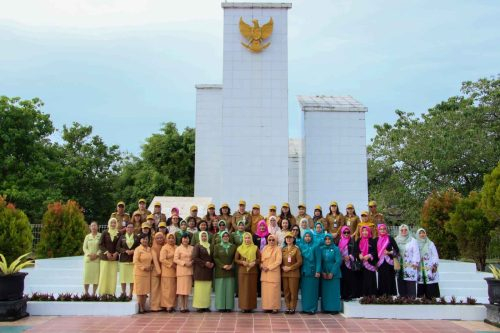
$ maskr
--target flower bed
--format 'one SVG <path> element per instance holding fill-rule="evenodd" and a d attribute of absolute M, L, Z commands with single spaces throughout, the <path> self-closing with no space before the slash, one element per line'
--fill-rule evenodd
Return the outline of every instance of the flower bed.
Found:
<path fill-rule="evenodd" d="M 138 307 L 137 302 L 125 296 L 117 297 L 110 295 L 95 296 L 87 295 L 65 294 L 60 294 L 56 297 L 51 294 L 35 293 L 28 297 L 27 311 L 30 315 L 35 316 L 39 315 L 50 316 L 54 315 L 61 316 L 117 316 L 132 315 L 137 313 Z"/>
<path fill-rule="evenodd" d="M 448 302 L 444 297 L 437 299 L 392 297 L 390 296 L 384 296 L 380 297 L 364 297 L 358 302 L 352 301 L 343 303 L 343 313 L 345 317 L 388 319 L 425 319 L 430 320 L 434 319 L 445 320 L 484 320 L 486 317 L 486 309 L 484 305 L 477 305 L 475 299 L 469 297 L 466 302 L 461 301 L 457 302 L 453 296 Z"/>

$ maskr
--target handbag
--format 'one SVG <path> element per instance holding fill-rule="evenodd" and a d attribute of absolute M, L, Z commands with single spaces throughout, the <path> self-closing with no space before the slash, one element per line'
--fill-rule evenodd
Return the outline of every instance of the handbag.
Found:
<path fill-rule="evenodd" d="M 394 270 L 397 271 L 401 270 L 401 264 L 399 260 L 400 259 L 396 257 L 393 262 L 394 264 Z"/>
<path fill-rule="evenodd" d="M 362 267 L 362 263 L 360 261 L 356 260 L 355 260 L 351 263 L 351 267 L 352 271 L 360 271 Z"/>

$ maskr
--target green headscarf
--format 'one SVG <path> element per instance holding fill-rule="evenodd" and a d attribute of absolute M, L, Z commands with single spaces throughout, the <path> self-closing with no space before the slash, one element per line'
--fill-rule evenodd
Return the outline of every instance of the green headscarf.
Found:
<path fill-rule="evenodd" d="M 221 242 L 220 245 L 222 246 L 226 252 L 226 254 L 228 250 L 232 244 L 231 244 L 228 239 L 227 243 L 223 238 L 224 234 L 227 234 L 229 238 L 229 232 L 227 231 L 223 231 L 221 232 L 220 233 Z"/>

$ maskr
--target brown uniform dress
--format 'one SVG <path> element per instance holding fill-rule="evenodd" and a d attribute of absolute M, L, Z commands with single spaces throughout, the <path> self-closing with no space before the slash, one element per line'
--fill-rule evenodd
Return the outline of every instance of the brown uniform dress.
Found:
<path fill-rule="evenodd" d="M 134 265 L 134 293 L 137 295 L 145 295 L 149 294 L 151 289 L 150 287 L 151 277 L 150 279 L 151 272 L 149 269 L 153 264 L 153 259 L 150 247 L 145 248 L 140 244 L 134 251 L 133 261 Z"/>
<path fill-rule="evenodd" d="M 251 215 L 251 232 L 253 236 L 257 230 L 257 224 L 262 220 L 264 220 L 264 217 L 260 214 L 256 215 Z"/>
<path fill-rule="evenodd" d="M 249 212 L 245 211 L 242 213 L 238 212 L 240 211 L 236 211 L 233 215 L 232 217 L 231 226 L 232 229 L 229 231 L 236 231 L 237 229 L 237 224 L 240 220 L 244 219 L 245 221 L 245 231 L 251 232 L 251 217 Z"/>
<path fill-rule="evenodd" d="M 175 249 L 174 256 L 174 262 L 176 265 L 177 289 L 176 291 L 177 295 L 183 295 L 188 296 L 191 292 L 193 281 L 193 266 L 186 266 L 186 263 L 192 261 L 193 246 L 188 245 L 188 246 L 180 245 Z"/>
<path fill-rule="evenodd" d="M 226 222 L 226 230 L 230 231 L 230 232 L 235 230 L 232 230 L 232 222 L 233 216 L 231 215 L 221 215 L 219 216 L 218 217 L 218 221 L 223 220 Z"/>
<path fill-rule="evenodd" d="M 238 270 L 238 305 L 241 310 L 252 310 L 257 308 L 257 295 L 258 273 L 258 268 L 260 264 L 261 256 L 257 246 L 256 253 L 256 259 L 255 266 L 247 271 L 247 267 L 243 266 L 243 263 L 246 262 L 246 258 L 242 256 L 238 251 L 236 251 L 235 258 L 235 263 L 239 265 Z"/>
<path fill-rule="evenodd" d="M 147 220 L 147 216 L 151 214 L 152 213 L 148 210 L 146 209 L 144 210 L 137 210 L 131 215 L 133 216 L 138 212 L 141 216 L 141 223 L 146 222 Z"/>
<path fill-rule="evenodd" d="M 290 310 L 295 310 L 297 305 L 300 277 L 300 268 L 302 264 L 302 258 L 300 250 L 296 245 L 292 245 L 292 247 L 285 246 L 282 250 L 282 267 L 286 266 L 291 268 L 289 272 L 282 271 L 283 292 L 284 292 L 286 307 Z"/>
<path fill-rule="evenodd" d="M 176 287 L 176 265 L 174 262 L 174 255 L 176 246 L 167 244 L 162 247 L 160 252 L 161 274 L 161 306 L 167 308 L 175 308 L 177 304 Z"/>
<path fill-rule="evenodd" d="M 116 218 L 118 223 L 117 226 L 117 228 L 121 231 L 123 231 L 126 226 L 127 222 L 129 222 L 131 218 L 129 214 L 126 213 L 120 214 L 117 212 L 113 212 L 110 217 L 111 218 Z"/>
<path fill-rule="evenodd" d="M 279 217 L 277 223 L 278 221 L 278 225 L 281 225 L 281 220 L 283 219 L 287 219 L 289 223 L 289 227 L 290 229 L 295 225 L 297 224 L 297 221 L 293 215 L 288 218 L 283 218 Z"/>
<path fill-rule="evenodd" d="M 281 309 L 281 274 L 282 254 L 281 249 L 277 244 L 273 246 L 267 244 L 263 250 L 261 256 L 261 266 L 264 268 L 269 268 L 267 272 L 261 270 L 261 292 L 262 310 L 277 310 Z"/>
<path fill-rule="evenodd" d="M 312 229 L 314 227 L 314 223 L 312 217 L 310 215 L 306 214 L 302 215 L 297 215 L 295 218 L 300 228 L 300 223 L 303 218 L 307 219 L 309 228 Z"/>
<path fill-rule="evenodd" d="M 370 210 L 369 212 L 369 221 L 373 222 L 376 226 L 380 224 L 385 223 L 385 219 L 383 214 L 379 213 L 380 212 L 372 213 Z"/>
<path fill-rule="evenodd" d="M 151 311 L 161 311 L 161 274 L 161 270 L 160 257 L 161 247 L 153 243 L 152 250 L 153 261 L 154 267 L 151 273 L 151 294 L 150 305 Z"/>
<path fill-rule="evenodd" d="M 351 236 L 356 238 L 357 236 L 357 228 L 358 224 L 360 221 L 359 217 L 356 215 L 350 217 L 346 215 L 344 217 L 345 221 L 345 225 L 349 227 L 351 232 Z"/>
<path fill-rule="evenodd" d="M 330 233 L 331 233 L 335 240 L 336 239 L 340 236 L 339 235 L 340 230 L 345 224 L 345 219 L 343 215 L 341 213 L 335 216 L 333 215 L 334 214 L 328 213 L 325 218 L 327 223 L 326 230 Z"/>

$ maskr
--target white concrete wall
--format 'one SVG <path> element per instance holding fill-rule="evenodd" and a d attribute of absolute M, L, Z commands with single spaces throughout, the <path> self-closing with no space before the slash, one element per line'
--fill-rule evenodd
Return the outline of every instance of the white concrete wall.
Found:
<path fill-rule="evenodd" d="M 304 117 L 304 194 L 307 207 L 312 207 L 308 210 L 312 213 L 312 208 L 319 203 L 323 208 L 323 213 L 326 213 L 330 201 L 334 200 L 338 202 L 340 211 L 345 212 L 345 206 L 349 203 L 354 203 L 358 215 L 363 210 L 367 209 L 368 192 L 367 175 L 366 142 L 365 117 L 364 112 L 331 112 L 305 111 Z"/>
<path fill-rule="evenodd" d="M 288 165 L 289 182 L 288 201 L 291 208 L 292 214 L 296 214 L 298 209 L 297 207 L 300 202 L 300 196 L 299 175 L 301 159 L 301 154 L 300 152 L 301 148 L 302 140 L 298 139 L 290 139 L 289 142 L 289 167 Z"/>
<path fill-rule="evenodd" d="M 222 85 L 196 85 L 196 122 L 195 153 L 195 197 L 211 197 L 216 200 L 220 200 L 220 195 L 222 172 Z M 218 205 L 221 202 L 217 201 Z"/>
<path fill-rule="evenodd" d="M 245 199 L 249 205 L 256 202 L 265 207 L 271 204 L 280 204 L 288 199 L 288 83 L 287 8 L 263 8 L 234 4 L 224 9 L 223 68 L 222 151 L 222 177 L 219 198 L 235 207 L 239 199 Z M 272 17 L 274 22 L 274 31 L 268 41 L 272 44 L 260 53 L 252 53 L 240 44 L 245 41 L 239 30 L 240 16 L 250 25 L 255 17 L 262 26 Z"/>

